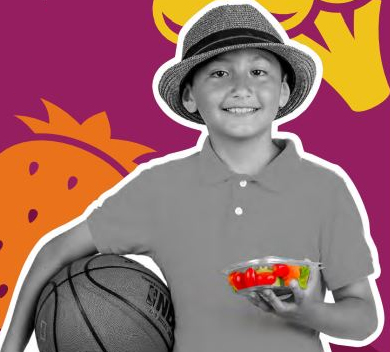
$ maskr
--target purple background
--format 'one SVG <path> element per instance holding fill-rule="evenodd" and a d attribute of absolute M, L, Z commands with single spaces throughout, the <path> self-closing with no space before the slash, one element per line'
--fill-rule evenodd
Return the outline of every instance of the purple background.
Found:
<path fill-rule="evenodd" d="M 47 121 L 47 114 L 39 98 L 44 98 L 60 106 L 81 122 L 97 112 L 106 111 L 111 123 L 113 138 L 135 141 L 159 151 L 150 156 L 161 156 L 171 152 L 191 147 L 196 143 L 199 132 L 182 126 L 165 116 L 156 103 L 152 93 L 152 78 L 157 68 L 175 54 L 175 45 L 167 41 L 155 27 L 152 15 L 152 1 L 126 1 L 14 0 L 0 2 L 0 36 L 2 52 L 0 58 L 0 151 L 14 144 L 35 138 L 27 127 L 13 116 L 17 114 L 36 117 Z M 369 216 L 372 236 L 378 248 L 382 274 L 377 281 L 387 317 L 390 310 L 389 242 L 390 164 L 388 159 L 390 122 L 388 116 L 390 109 L 389 99 L 374 109 L 360 113 L 353 113 L 340 96 L 324 80 L 316 98 L 308 110 L 300 117 L 283 125 L 278 129 L 295 133 L 301 138 L 305 150 L 340 166 L 349 174 L 360 193 Z M 384 0 L 381 11 L 382 62 L 389 62 L 389 45 L 385 46 L 385 33 L 390 33 L 389 2 Z M 390 341 L 390 331 L 387 323 L 381 336 L 369 346 L 361 347 L 361 351 L 379 351 L 384 352 Z M 309 27 L 308 23 L 322 6 L 318 0 L 305 22 L 289 34 L 295 35 Z M 362 0 L 346 5 L 342 8 L 345 12 L 366 2 Z M 333 352 L 352 351 L 352 347 L 332 346 Z M 327 5 L 334 10 L 339 5 Z M 385 69 L 388 77 L 389 64 Z"/>

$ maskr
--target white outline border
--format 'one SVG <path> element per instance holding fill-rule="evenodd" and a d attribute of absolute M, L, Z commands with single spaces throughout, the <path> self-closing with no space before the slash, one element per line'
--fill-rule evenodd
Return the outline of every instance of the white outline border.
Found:
<path fill-rule="evenodd" d="M 361 216 L 366 240 L 370 249 L 374 266 L 374 273 L 368 277 L 371 289 L 375 300 L 378 319 L 378 326 L 374 333 L 362 341 L 336 338 L 320 333 L 320 338 L 325 352 L 332 352 L 329 343 L 357 347 L 365 346 L 371 343 L 381 334 L 384 324 L 384 310 L 378 289 L 375 281 L 381 274 L 377 249 L 372 239 L 369 229 L 369 219 L 361 197 L 351 179 L 341 167 L 309 153 L 304 152 L 301 141 L 297 135 L 289 132 L 281 132 L 277 130 L 278 126 L 295 118 L 305 111 L 315 97 L 321 83 L 323 69 L 321 60 L 316 53 L 309 48 L 297 42 L 290 40 L 280 23 L 263 7 L 259 3 L 249 0 L 245 1 L 237 0 L 222 1 L 218 0 L 209 4 L 193 16 L 183 27 L 179 34 L 175 58 L 168 61 L 157 70 L 153 80 L 153 91 L 155 99 L 162 110 L 172 119 L 182 125 L 202 132 L 198 139 L 196 146 L 141 164 L 132 172 L 113 187 L 103 193 L 87 207 L 83 214 L 67 223 L 49 232 L 40 239 L 27 257 L 16 284 L 6 317 L 0 335 L 0 346 L 2 346 L 4 337 L 8 330 L 15 306 L 21 287 L 37 253 L 50 240 L 86 220 L 93 210 L 103 204 L 104 200 L 118 192 L 125 185 L 140 174 L 144 170 L 149 169 L 154 166 L 164 164 L 170 161 L 183 158 L 200 151 L 207 136 L 207 129 L 205 125 L 200 125 L 185 119 L 173 113 L 160 96 L 158 92 L 158 83 L 163 73 L 169 67 L 180 61 L 183 41 L 183 37 L 192 25 L 206 12 L 215 7 L 227 4 L 250 4 L 258 9 L 276 28 L 286 44 L 293 46 L 313 57 L 317 67 L 317 73 L 312 90 L 301 106 L 292 113 L 273 122 L 272 127 L 272 138 L 288 138 L 294 140 L 299 156 L 333 171 L 344 179 L 352 195 Z M 37 344 L 33 335 L 24 351 L 31 352 L 38 352 Z M 331 301 L 328 293 L 325 300 Z"/>

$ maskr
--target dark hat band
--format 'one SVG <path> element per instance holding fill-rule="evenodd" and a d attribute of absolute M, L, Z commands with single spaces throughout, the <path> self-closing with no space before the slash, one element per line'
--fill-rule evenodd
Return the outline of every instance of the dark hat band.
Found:
<path fill-rule="evenodd" d="M 224 30 L 216 32 L 204 38 L 189 48 L 185 54 L 182 59 L 186 59 L 190 57 L 224 47 L 229 46 L 240 44 L 257 43 L 282 43 L 278 38 L 266 32 L 256 30 L 252 29 L 240 28 L 234 28 L 232 29 Z"/>

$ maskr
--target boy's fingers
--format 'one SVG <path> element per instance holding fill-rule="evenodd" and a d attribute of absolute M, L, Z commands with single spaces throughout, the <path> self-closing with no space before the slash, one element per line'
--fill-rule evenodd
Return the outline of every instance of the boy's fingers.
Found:
<path fill-rule="evenodd" d="M 248 300 L 252 303 L 266 312 L 270 312 L 272 309 L 257 293 L 253 292 L 248 296 Z"/>
<path fill-rule="evenodd" d="M 294 297 L 294 301 L 296 304 L 300 304 L 303 300 L 304 296 L 304 293 L 299 286 L 297 281 L 296 280 L 292 280 L 289 286 L 291 289 L 293 293 Z"/>
<path fill-rule="evenodd" d="M 269 311 L 273 311 L 273 309 L 272 305 L 270 305 L 267 298 L 263 296 L 264 295 L 260 292 L 258 292 L 258 294 L 260 298 L 261 304 L 265 307 L 266 311 L 271 312 Z"/>
<path fill-rule="evenodd" d="M 269 304 L 274 308 L 276 312 L 284 312 L 286 309 L 285 304 L 276 296 L 272 290 L 268 289 L 266 290 L 264 290 L 263 293 L 266 298 L 267 299 Z"/>

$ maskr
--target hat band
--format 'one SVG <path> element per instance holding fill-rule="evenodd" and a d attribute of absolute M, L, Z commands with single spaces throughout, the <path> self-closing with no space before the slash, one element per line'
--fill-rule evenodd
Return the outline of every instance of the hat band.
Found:
<path fill-rule="evenodd" d="M 266 32 L 256 30 L 252 29 L 240 28 L 235 28 L 233 29 L 224 30 L 216 32 L 204 38 L 188 49 L 182 59 L 186 59 L 195 55 L 197 55 L 217 49 L 225 47 L 239 44 L 258 43 L 282 43 L 278 38 Z"/>

